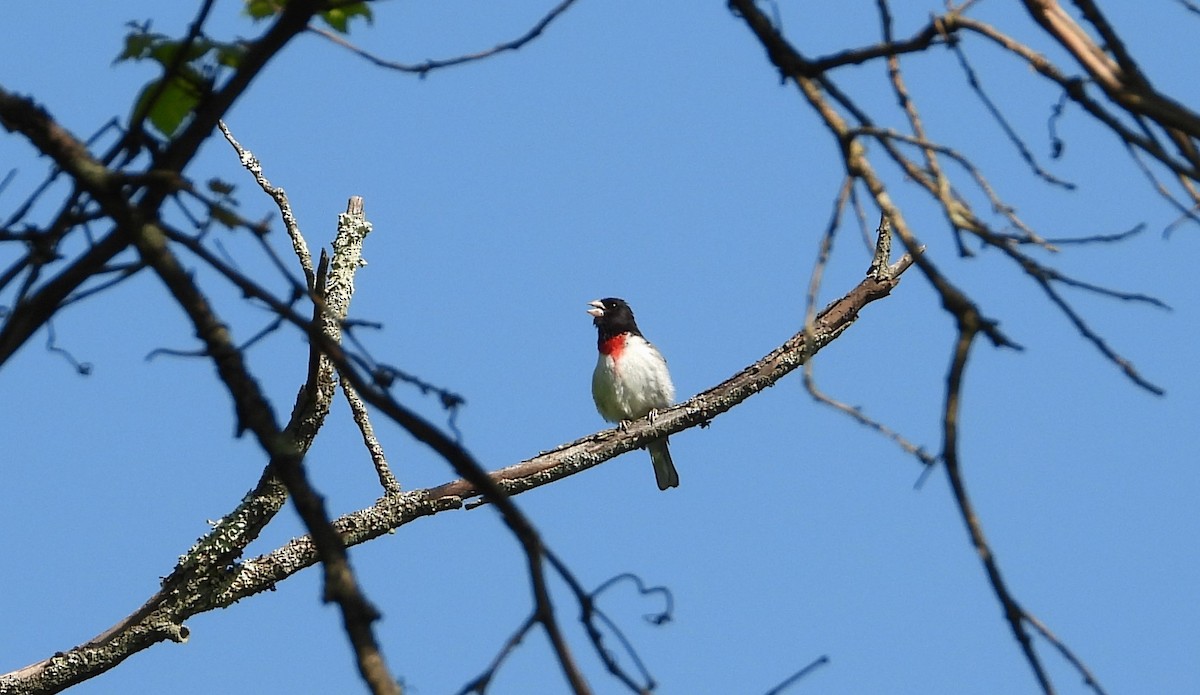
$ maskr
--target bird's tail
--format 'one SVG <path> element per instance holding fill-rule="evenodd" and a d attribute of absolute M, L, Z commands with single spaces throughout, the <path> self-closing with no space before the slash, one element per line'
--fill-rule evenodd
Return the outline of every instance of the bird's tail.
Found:
<path fill-rule="evenodd" d="M 664 437 L 649 444 L 648 449 L 651 457 L 658 487 L 662 490 L 679 486 L 679 477 L 672 460 L 668 446 L 668 440 Z"/>

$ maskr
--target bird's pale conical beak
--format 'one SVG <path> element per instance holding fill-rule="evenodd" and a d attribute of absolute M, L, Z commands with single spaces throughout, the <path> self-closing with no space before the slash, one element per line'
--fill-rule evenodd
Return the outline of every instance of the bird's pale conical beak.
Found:
<path fill-rule="evenodd" d="M 590 308 L 585 311 L 592 316 L 598 318 L 604 315 L 605 311 L 603 303 L 599 300 L 595 300 L 588 303 Z"/>

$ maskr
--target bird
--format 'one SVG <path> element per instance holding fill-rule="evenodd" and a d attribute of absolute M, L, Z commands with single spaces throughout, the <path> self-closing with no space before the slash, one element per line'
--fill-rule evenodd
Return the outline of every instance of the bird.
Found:
<path fill-rule="evenodd" d="M 665 359 L 656 347 L 646 340 L 636 323 L 632 309 L 624 299 L 610 297 L 589 302 L 587 311 L 598 331 L 598 357 L 592 379 L 592 394 L 597 410 L 606 421 L 619 423 L 623 429 L 629 421 L 649 415 L 652 421 L 658 410 L 671 406 L 674 400 L 675 390 Z M 648 443 L 658 488 L 663 491 L 679 485 L 679 477 L 668 449 L 668 441 L 665 437 Z"/>

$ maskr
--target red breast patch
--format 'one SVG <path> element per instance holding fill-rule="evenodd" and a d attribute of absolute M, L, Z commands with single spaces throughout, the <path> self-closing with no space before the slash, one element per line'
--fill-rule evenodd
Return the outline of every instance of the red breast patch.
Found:
<path fill-rule="evenodd" d="M 601 354 L 607 355 L 615 360 L 618 359 L 626 344 L 627 334 L 622 333 L 605 340 L 599 344 L 599 350 Z"/>

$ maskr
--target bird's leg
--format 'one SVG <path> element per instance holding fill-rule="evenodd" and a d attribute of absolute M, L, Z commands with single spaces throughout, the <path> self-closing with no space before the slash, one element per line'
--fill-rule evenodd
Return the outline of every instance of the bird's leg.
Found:
<path fill-rule="evenodd" d="M 627 431 L 632 423 L 632 421 L 627 419 L 623 419 L 618 422 L 618 429 L 623 433 Z"/>

